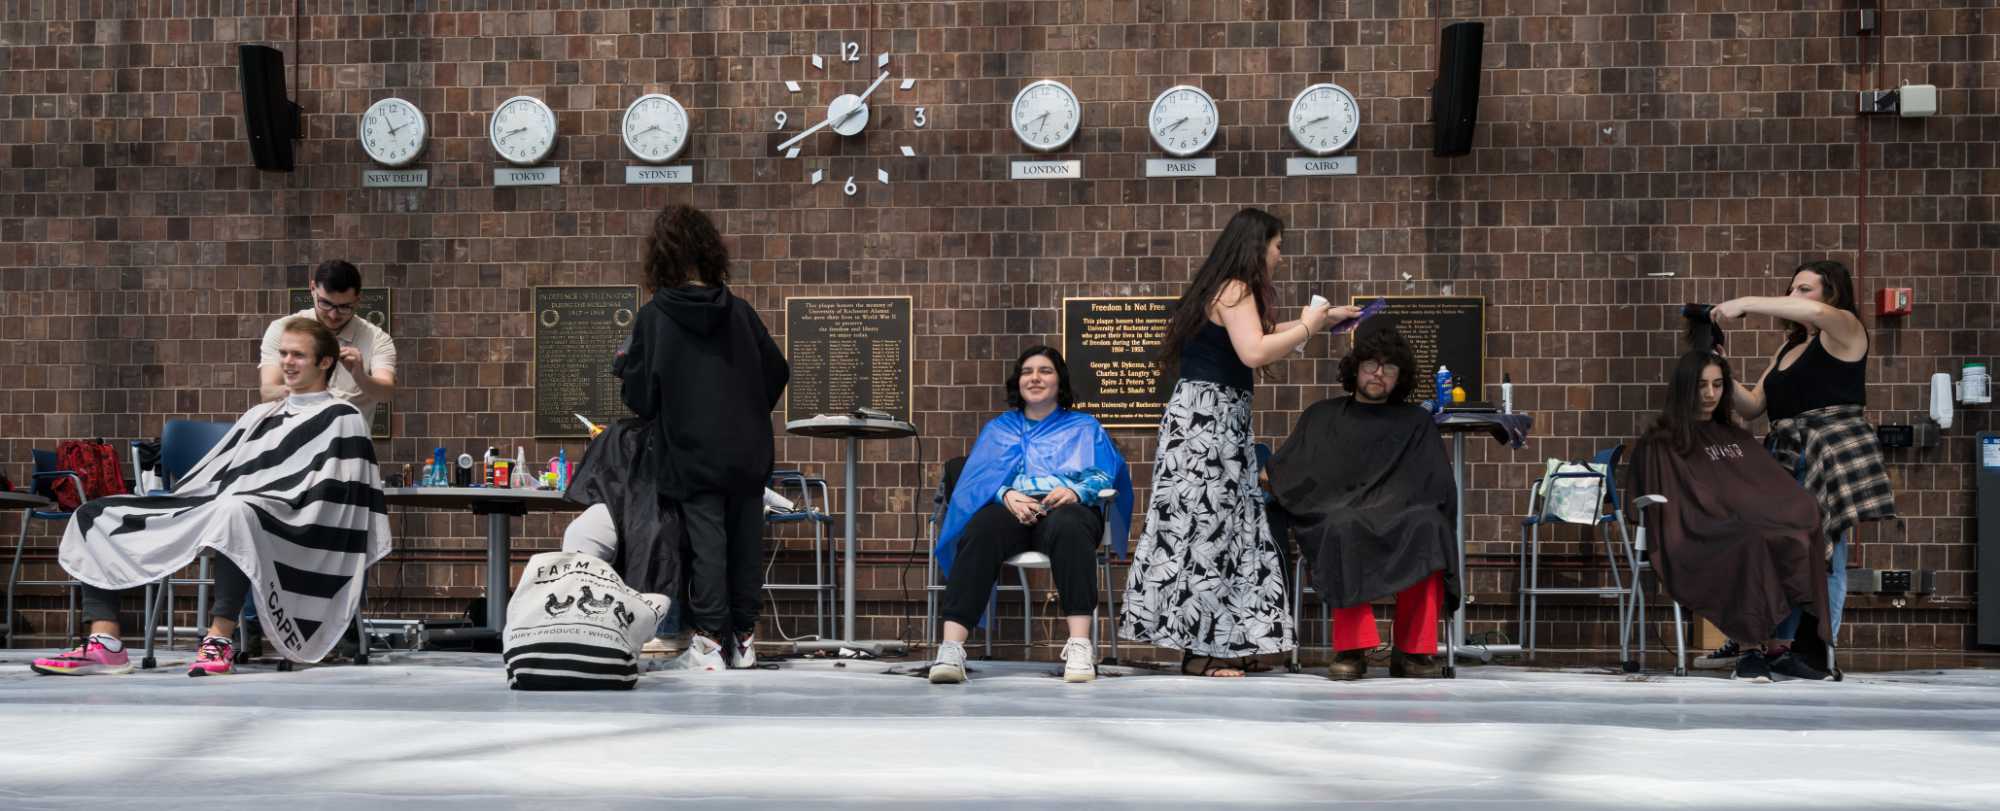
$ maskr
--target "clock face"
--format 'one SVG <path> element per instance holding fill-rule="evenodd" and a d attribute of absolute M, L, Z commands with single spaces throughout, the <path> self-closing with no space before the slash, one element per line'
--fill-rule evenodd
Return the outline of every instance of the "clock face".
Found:
<path fill-rule="evenodd" d="M 1052 80 L 1040 80 L 1025 86 L 1014 99 L 1010 114 L 1011 126 L 1018 139 L 1029 148 L 1041 151 L 1051 151 L 1065 146 L 1079 130 L 1082 110 L 1080 102 L 1072 90 L 1063 83 Z"/>
<path fill-rule="evenodd" d="M 660 94 L 647 94 L 634 101 L 626 110 L 621 126 L 621 135 L 626 148 L 638 159 L 651 163 L 663 163 L 677 156 L 686 145 L 690 130 L 689 119 L 683 106 L 671 96 Z"/>
<path fill-rule="evenodd" d="M 377 101 L 362 114 L 357 136 L 366 153 L 377 163 L 390 167 L 401 167 L 413 162 L 423 151 L 427 137 L 427 124 L 420 110 L 412 102 L 392 97 Z"/>
<path fill-rule="evenodd" d="M 1347 147 L 1355 138 L 1360 120 L 1358 104 L 1350 92 L 1336 84 L 1322 83 L 1309 86 L 1295 97 L 1288 116 L 1288 130 L 1303 149 L 1314 155 L 1327 155 Z"/>
<path fill-rule="evenodd" d="M 516 165 L 532 165 L 547 157 L 553 149 L 556 136 L 556 119 L 551 109 L 539 99 L 525 95 L 510 98 L 500 104 L 493 114 L 489 129 L 489 140 L 501 157 Z"/>
<path fill-rule="evenodd" d="M 1148 116 L 1148 128 L 1156 144 L 1170 155 L 1184 158 L 1198 153 L 1211 144 L 1219 129 L 1219 114 L 1215 101 L 1200 88 L 1189 85 L 1171 87 L 1157 97 Z"/>

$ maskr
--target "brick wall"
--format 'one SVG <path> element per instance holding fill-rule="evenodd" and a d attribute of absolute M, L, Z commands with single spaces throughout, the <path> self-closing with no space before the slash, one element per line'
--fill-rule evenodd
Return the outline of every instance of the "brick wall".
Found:
<path fill-rule="evenodd" d="M 870 445 L 860 474 L 864 635 L 916 638 L 922 613 L 921 511 L 939 460 L 964 452 L 980 421 L 1000 405 L 999 374 L 1019 347 L 1056 338 L 1064 296 L 1174 295 L 1235 209 L 1262 205 L 1291 224 L 1278 297 L 1292 307 L 1310 295 L 1477 294 L 1489 301 L 1488 381 L 1510 372 L 1539 436 L 1521 453 L 1475 442 L 1469 456 L 1475 630 L 1514 629 L 1515 522 L 1539 459 L 1580 456 L 1638 433 L 1676 345 L 1671 304 L 1780 292 L 1797 262 L 1830 256 L 1860 268 L 1864 293 L 1886 284 L 1917 288 L 1916 315 L 1873 324 L 1870 401 L 1879 420 L 1915 419 L 1928 374 L 2000 354 L 1995 273 L 2000 14 L 1981 2 L 1884 2 L 1884 38 L 1850 37 L 1851 12 L 1772 12 L 1745 0 L 842 3 L 594 4 L 432 2 L 413 14 L 356 13 L 350 3 L 274 2 L 0 3 L 0 471 L 24 480 L 28 450 L 68 437 L 154 435 L 167 418 L 233 419 L 255 398 L 254 341 L 312 262 L 342 255 L 394 294 L 401 384 L 386 462 L 416 461 L 434 448 L 524 444 L 542 458 L 564 444 L 530 439 L 533 285 L 628 283 L 650 213 L 673 201 L 710 209 L 732 241 L 738 289 L 773 323 L 789 294 L 913 295 L 916 311 L 916 420 L 926 438 Z M 1940 449 L 1891 453 L 1904 522 L 1865 529 L 1859 565 L 1939 570 L 1939 594 L 1908 605 L 1852 600 L 1843 641 L 1888 666 L 1952 661 L 1972 649 L 1971 432 L 1995 427 L 1990 407 L 1963 413 Z M 398 514 L 398 554 L 375 578 L 377 610 L 451 615 L 479 591 L 482 530 L 470 515 Z M 293 174 L 256 172 L 243 139 L 234 45 L 265 42 L 285 50 L 307 129 Z M 1476 152 L 1456 160 L 1430 157 L 1427 100 L 1440 24 L 1474 17 L 1489 22 Z M 1004 126 L 1011 95 L 1037 78 L 1065 79 L 1087 106 L 1082 134 L 1056 157 L 1083 160 L 1085 181 L 1006 182 L 1007 160 L 1026 155 Z M 1355 92 L 1364 109 L 1354 177 L 1284 178 L 1284 110 L 1306 83 L 1333 80 Z M 1224 114 L 1215 179 L 1146 180 L 1143 117 L 1153 94 L 1182 81 L 1205 87 Z M 691 111 L 694 186 L 624 186 L 617 122 L 625 103 L 652 90 L 674 94 Z M 895 76 L 919 79 L 913 91 L 884 92 L 867 135 L 842 141 L 823 133 L 800 162 L 774 159 L 771 148 L 869 70 L 808 65 L 847 41 L 892 54 Z M 363 190 L 356 120 L 369 103 L 392 94 L 415 100 L 430 116 L 429 189 Z M 486 117 L 498 101 L 523 92 L 544 98 L 560 117 L 559 187 L 494 189 Z M 1280 441 L 1302 406 L 1334 393 L 1335 344 L 1322 336 L 1256 393 L 1258 434 Z M 1907 82 L 1937 84 L 1942 114 L 1926 120 L 1857 119 L 1854 91 Z M 1606 605 L 1589 603 L 1546 610 L 1543 644 L 1590 649 L 1615 639 Z M 785 438 L 779 459 L 839 479 L 834 442 Z M 563 523 L 534 515 L 516 528 L 520 552 L 552 547 Z M 1755 375 L 1780 338 L 1765 322 L 1736 351 Z M 801 181 L 808 164 L 862 177 L 856 196 Z M 1155 439 L 1144 430 L 1118 432 L 1144 483 Z M 31 531 L 30 573 L 52 573 L 53 532 Z M 59 598 L 38 592 L 27 620 L 46 639 Z M 890 187 L 864 182 L 878 163 L 896 169 Z M 777 577 L 794 576 L 801 559 L 791 551 Z"/>

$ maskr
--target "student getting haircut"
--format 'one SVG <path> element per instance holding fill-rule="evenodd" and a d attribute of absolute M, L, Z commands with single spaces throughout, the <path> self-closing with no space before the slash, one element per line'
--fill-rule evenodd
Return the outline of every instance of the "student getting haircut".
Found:
<path fill-rule="evenodd" d="M 324 370 L 325 381 L 330 383 L 334 370 L 337 365 L 340 348 L 335 334 L 328 328 L 313 318 L 295 316 L 287 319 L 282 323 L 282 332 L 303 334 L 311 338 L 315 351 L 314 363 L 330 358 L 335 360 L 335 364 L 327 366 Z"/>
<path fill-rule="evenodd" d="M 1053 347 L 1038 345 L 1025 350 L 1011 367 L 1011 372 L 1005 381 L 1006 401 L 1010 407 L 1018 410 L 1025 408 L 1025 401 L 1019 390 L 1019 380 L 1023 367 L 1029 359 L 1038 356 L 1047 356 L 1056 371 L 1059 382 L 1057 396 L 1058 405 L 1065 409 L 1072 407 L 1074 400 L 1070 374 L 1062 354 Z"/>
<path fill-rule="evenodd" d="M 1341 361 L 1338 370 L 1339 379 L 1346 390 L 1351 394 L 1360 392 L 1358 381 L 1360 365 L 1368 361 L 1394 365 L 1400 370 L 1397 379 L 1387 397 L 1388 403 L 1399 404 L 1404 403 L 1422 373 L 1416 366 L 1414 355 L 1403 336 L 1393 328 L 1382 328 L 1357 337 L 1351 350 Z"/>

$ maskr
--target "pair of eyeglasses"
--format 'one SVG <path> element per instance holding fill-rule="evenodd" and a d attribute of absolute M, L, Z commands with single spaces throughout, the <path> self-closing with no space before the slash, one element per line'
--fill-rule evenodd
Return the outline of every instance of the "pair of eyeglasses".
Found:
<path fill-rule="evenodd" d="M 1366 375 L 1378 375 L 1385 378 L 1398 377 L 1401 368 L 1393 364 L 1383 364 L 1376 361 L 1367 361 L 1361 365 L 1359 371 Z"/>
<path fill-rule="evenodd" d="M 350 314 L 354 312 L 358 303 L 336 304 L 323 298 L 315 297 L 316 306 L 322 311 L 344 313 Z"/>

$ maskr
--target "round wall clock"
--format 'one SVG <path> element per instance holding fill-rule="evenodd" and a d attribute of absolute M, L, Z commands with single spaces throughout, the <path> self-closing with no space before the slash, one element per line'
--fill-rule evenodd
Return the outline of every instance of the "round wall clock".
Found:
<path fill-rule="evenodd" d="M 873 70 L 866 69 L 859 42 L 844 42 L 836 56 L 831 59 L 816 54 L 811 57 L 812 66 L 830 74 L 829 61 L 860 64 L 864 69 L 851 77 L 851 83 L 839 87 L 817 122 L 777 144 L 774 151 L 789 159 L 797 159 L 814 135 L 827 128 L 843 138 L 856 139 L 873 123 L 885 120 L 870 108 L 870 99 L 881 100 L 875 93 L 891 80 L 890 54 L 882 53 L 873 58 Z M 806 182 L 813 184 L 840 178 L 823 166 L 810 171 Z M 915 128 L 922 129 L 928 124 L 926 107 L 913 107 L 908 123 Z M 773 114 L 774 127 L 781 132 L 791 123 L 793 116 L 784 110 Z M 875 182 L 886 185 L 892 180 L 887 166 L 879 163 L 874 166 Z M 788 80 L 783 83 L 789 94 L 803 93 L 811 82 Z M 849 174 L 840 185 L 846 195 L 857 194 L 856 175 Z M 908 91 L 914 88 L 916 79 L 904 78 L 893 90 Z M 899 146 L 900 157 L 916 157 L 916 151 L 910 146 Z M 801 120 L 813 116 L 809 110 L 798 115 Z M 855 74 L 854 68 L 844 68 L 844 72 Z M 856 150 L 840 150 L 849 154 Z"/>
<path fill-rule="evenodd" d="M 426 145 L 427 124 L 421 111 L 412 103 L 400 98 L 391 97 L 378 100 L 362 114 L 356 137 L 370 158 L 381 165 L 394 168 L 408 165 L 420 155 Z"/>
<path fill-rule="evenodd" d="M 1075 93 L 1064 83 L 1052 80 L 1042 80 L 1031 83 L 1017 93 L 1010 110 L 1010 122 L 1015 135 L 1026 146 L 1037 151 L 1051 151 L 1065 146 L 1079 131 L 1082 107 Z"/>
<path fill-rule="evenodd" d="M 1155 143 L 1167 153 L 1176 157 L 1188 157 L 1200 152 L 1212 143 L 1219 129 L 1219 113 L 1215 100 L 1200 88 L 1190 85 L 1178 85 L 1161 93 L 1154 102 L 1148 116 L 1148 128 Z"/>
<path fill-rule="evenodd" d="M 491 118 L 489 129 L 489 140 L 501 157 L 517 165 L 532 165 L 546 158 L 553 151 L 557 130 L 556 117 L 548 105 L 538 98 L 522 95 L 507 99 L 496 108 Z"/>
<path fill-rule="evenodd" d="M 690 130 L 689 120 L 685 108 L 673 97 L 663 94 L 647 94 L 634 101 L 627 109 L 621 122 L 621 136 L 626 147 L 639 160 L 656 164 L 665 162 L 677 156 L 686 145 Z"/>
<path fill-rule="evenodd" d="M 1355 138 L 1360 120 L 1358 104 L 1350 92 L 1336 84 L 1321 83 L 1309 86 L 1295 97 L 1287 118 L 1288 131 L 1303 149 L 1314 155 L 1327 155 L 1347 147 Z"/>

